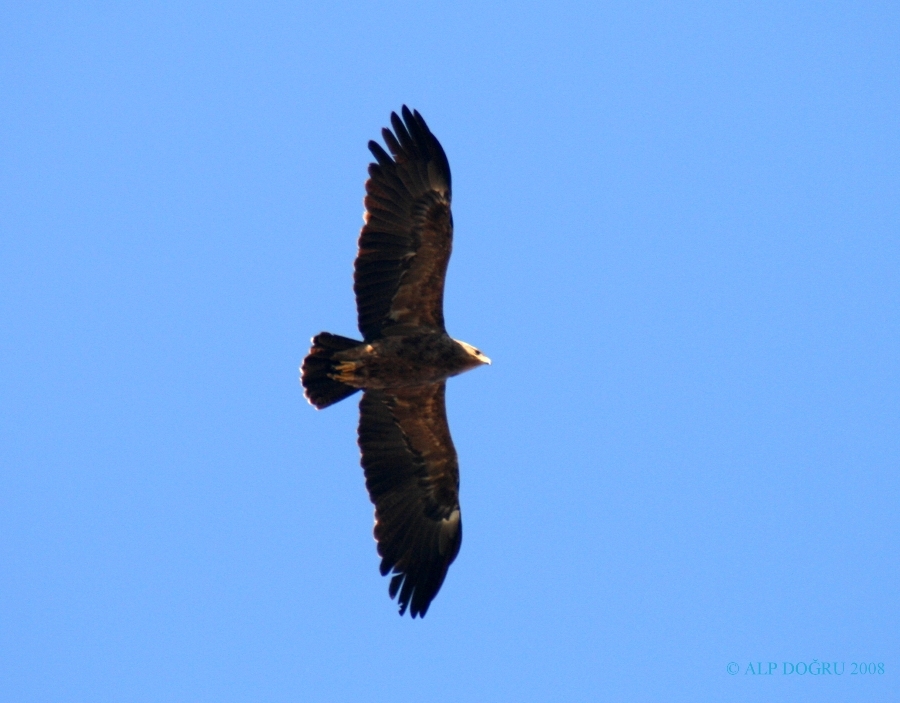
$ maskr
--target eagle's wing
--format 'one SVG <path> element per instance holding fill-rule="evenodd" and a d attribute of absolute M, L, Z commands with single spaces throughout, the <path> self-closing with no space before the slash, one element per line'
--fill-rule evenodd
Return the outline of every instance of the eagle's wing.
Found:
<path fill-rule="evenodd" d="M 390 119 L 395 132 L 385 129 L 381 132 L 393 158 L 376 142 L 370 141 L 368 146 L 378 163 L 370 164 L 365 197 L 365 224 L 361 231 L 354 276 L 359 328 L 367 342 L 388 335 L 405 334 L 423 326 L 444 332 L 443 305 L 444 281 L 452 244 L 451 177 L 446 155 L 420 115 L 402 106 L 403 121 L 393 112 Z"/>
<path fill-rule="evenodd" d="M 366 390 L 360 404 L 359 442 L 368 491 L 375 508 L 375 535 L 383 575 L 394 572 L 388 591 L 393 599 L 398 593 L 401 616 L 410 605 L 411 616 L 423 616 L 442 585 L 448 569 L 458 553 L 462 538 L 462 532 L 458 494 L 459 478 L 457 457 L 450 434 L 445 411 L 445 386 L 444 382 L 426 386 L 381 390 Z"/>

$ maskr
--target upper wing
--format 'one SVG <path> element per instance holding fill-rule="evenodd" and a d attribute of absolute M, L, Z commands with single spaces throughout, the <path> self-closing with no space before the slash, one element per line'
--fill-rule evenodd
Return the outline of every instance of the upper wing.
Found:
<path fill-rule="evenodd" d="M 444 331 L 443 308 L 444 281 L 452 244 L 451 179 L 448 161 L 441 146 L 417 111 L 412 113 L 403 105 L 403 121 L 394 113 L 390 116 L 394 132 L 384 128 L 381 133 L 394 158 L 375 142 L 370 141 L 368 146 L 378 163 L 370 164 L 365 197 L 365 224 L 361 231 L 354 276 L 359 328 L 366 341 L 394 334 L 406 334 L 419 326 Z"/>
<path fill-rule="evenodd" d="M 412 617 L 423 616 L 442 585 L 448 569 L 458 553 L 463 538 L 458 497 L 459 476 L 457 457 L 448 428 L 445 407 L 445 383 L 388 391 L 366 390 L 360 404 L 359 442 L 368 491 L 375 508 L 375 536 L 382 561 L 380 567 L 382 575 L 394 571 L 389 588 L 391 599 L 399 593 L 400 615 L 410 606 Z"/>

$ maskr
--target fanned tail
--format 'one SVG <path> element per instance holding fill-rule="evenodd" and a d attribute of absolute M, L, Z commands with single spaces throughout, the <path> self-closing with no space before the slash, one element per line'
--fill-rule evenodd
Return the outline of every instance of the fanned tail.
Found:
<path fill-rule="evenodd" d="M 358 346 L 363 342 L 325 332 L 321 332 L 312 339 L 312 348 L 302 363 L 301 372 L 301 380 L 307 400 L 318 409 L 323 409 L 353 394 L 360 389 L 333 379 L 330 374 L 334 373 L 334 354 Z"/>

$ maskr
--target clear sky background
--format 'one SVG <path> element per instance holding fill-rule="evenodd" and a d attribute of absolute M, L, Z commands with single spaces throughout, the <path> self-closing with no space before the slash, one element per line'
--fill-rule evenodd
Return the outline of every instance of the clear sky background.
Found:
<path fill-rule="evenodd" d="M 7 701 L 900 701 L 900 129 L 900 6 L 895 2 L 520 2 L 431 3 L 6 3 L 0 12 L 0 699 Z M 378 565 L 356 440 L 357 397 L 319 413 L 305 402 L 296 377 L 311 336 L 322 330 L 357 336 L 351 277 L 371 140 L 404 103 L 421 111 L 448 154 L 454 179 L 455 250 L 446 284 L 447 330 L 485 351 L 495 362 L 449 382 L 447 410 L 460 459 L 465 538 L 458 558 L 424 621 L 399 618 Z M 784 674 L 783 666 L 824 662 L 844 663 L 844 675 Z M 852 674 L 853 662 L 884 663 L 884 673 Z"/>

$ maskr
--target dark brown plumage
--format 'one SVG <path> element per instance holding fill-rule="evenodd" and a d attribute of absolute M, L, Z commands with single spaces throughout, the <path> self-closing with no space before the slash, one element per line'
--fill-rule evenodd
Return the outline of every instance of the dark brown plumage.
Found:
<path fill-rule="evenodd" d="M 313 338 L 313 346 L 303 363 L 301 379 L 307 399 L 321 410 L 361 389 L 365 392 L 360 403 L 359 443 L 369 496 L 375 506 L 375 533 L 383 576 L 392 572 L 389 595 L 398 598 L 401 616 L 408 608 L 413 617 L 425 615 L 461 545 L 462 531 L 458 494 L 459 478 L 457 458 L 448 427 L 445 408 L 445 379 L 491 361 L 476 348 L 448 337 L 444 327 L 443 308 L 444 280 L 452 246 L 451 181 L 449 165 L 443 150 L 419 114 L 402 107 L 402 119 L 392 112 L 392 131 L 384 128 L 382 135 L 391 155 L 373 141 L 368 146 L 378 163 L 370 164 L 365 197 L 366 212 L 355 263 L 354 285 L 362 342 L 324 332 Z"/>

